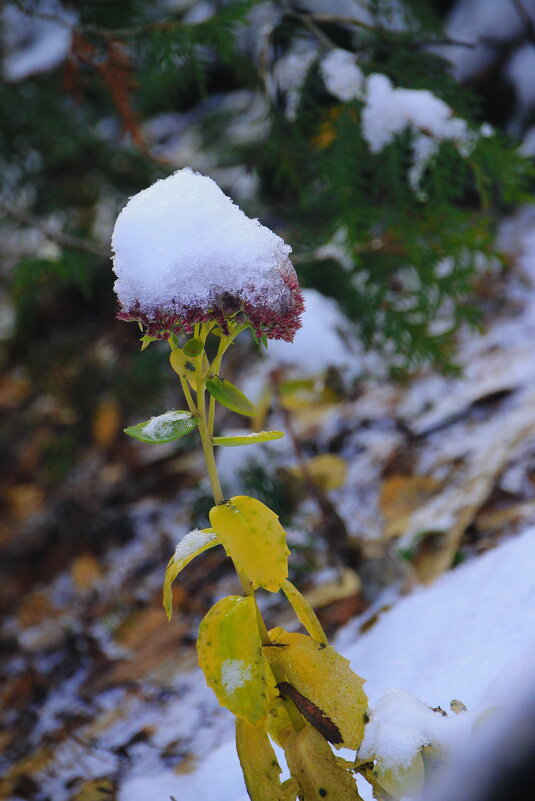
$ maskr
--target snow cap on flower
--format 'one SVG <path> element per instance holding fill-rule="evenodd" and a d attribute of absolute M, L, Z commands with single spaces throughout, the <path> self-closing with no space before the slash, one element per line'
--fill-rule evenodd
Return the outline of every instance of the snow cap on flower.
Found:
<path fill-rule="evenodd" d="M 256 220 L 248 218 L 222 191 L 213 180 L 186 168 L 134 195 L 118 216 L 112 238 L 114 255 L 115 289 L 121 307 L 118 317 L 124 320 L 138 320 L 145 326 L 149 335 L 164 338 L 173 333 L 190 333 L 195 323 L 216 320 L 225 331 L 230 320 L 237 323 L 249 322 L 257 335 L 290 341 L 299 327 L 303 301 L 295 271 L 289 259 L 290 247 L 279 237 Z"/>

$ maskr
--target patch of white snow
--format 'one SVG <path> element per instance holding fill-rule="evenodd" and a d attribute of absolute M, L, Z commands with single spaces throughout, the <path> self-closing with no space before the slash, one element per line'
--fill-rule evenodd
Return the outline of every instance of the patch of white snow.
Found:
<path fill-rule="evenodd" d="M 281 270 L 288 260 L 291 249 L 283 240 L 256 220 L 248 218 L 221 190 L 213 180 L 185 168 L 133 196 L 117 218 L 112 241 L 114 256 L 114 269 L 117 275 L 115 289 L 123 308 L 128 309 L 140 301 L 144 311 L 149 312 L 161 306 L 167 309 L 208 308 L 216 296 L 230 292 L 253 301 L 260 295 L 268 305 L 278 308 L 290 292 L 281 277 Z"/>
<path fill-rule="evenodd" d="M 227 696 L 231 696 L 239 688 L 244 686 L 252 677 L 252 673 L 251 666 L 247 664 L 244 660 L 238 659 L 226 659 L 221 666 L 221 681 L 224 689 Z"/>
<path fill-rule="evenodd" d="M 355 55 L 349 51 L 339 48 L 330 51 L 322 60 L 320 64 L 321 73 L 326 87 L 330 93 L 344 102 L 362 98 L 364 85 L 364 74 L 357 64 Z"/>

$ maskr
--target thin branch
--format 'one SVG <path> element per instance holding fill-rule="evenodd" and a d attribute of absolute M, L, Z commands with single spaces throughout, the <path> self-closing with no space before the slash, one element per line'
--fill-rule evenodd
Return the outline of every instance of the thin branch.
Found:
<path fill-rule="evenodd" d="M 528 39 L 535 44 L 535 23 L 534 21 L 528 12 L 522 0 L 512 0 L 512 3 L 520 19 L 524 25 Z"/>
<path fill-rule="evenodd" d="M 0 203 L 0 210 L 7 215 L 26 226 L 37 230 L 50 241 L 64 247 L 92 254 L 105 259 L 110 258 L 110 251 L 97 244 L 85 239 L 61 232 L 57 232 L 50 230 L 40 218 L 28 212 L 12 208 L 3 203 Z"/>
<path fill-rule="evenodd" d="M 295 11 L 290 11 L 286 14 L 300 20 L 304 26 L 316 34 L 318 38 L 329 48 L 333 47 L 331 40 L 318 27 L 315 23 L 328 23 L 344 25 L 353 25 L 361 28 L 371 33 L 382 35 L 392 35 L 392 32 L 385 28 L 367 23 L 363 21 L 334 14 L 324 14 L 312 13 L 308 14 Z M 423 40 L 413 41 L 412 44 L 420 46 L 437 45 L 441 45 L 460 46 L 470 48 L 478 47 L 476 43 L 453 39 L 446 37 L 441 38 L 431 38 L 427 40 Z"/>

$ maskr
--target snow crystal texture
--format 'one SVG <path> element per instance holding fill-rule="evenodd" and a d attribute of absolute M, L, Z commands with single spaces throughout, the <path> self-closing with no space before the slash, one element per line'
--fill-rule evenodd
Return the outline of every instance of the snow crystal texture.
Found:
<path fill-rule="evenodd" d="M 326 87 L 331 94 L 345 102 L 362 97 L 364 85 L 364 74 L 356 63 L 354 54 L 341 48 L 337 48 L 330 51 L 322 60 L 320 66 L 322 76 Z"/>
<path fill-rule="evenodd" d="M 181 541 L 176 545 L 174 555 L 174 563 L 178 562 L 188 558 L 207 544 L 217 539 L 216 535 L 210 531 L 195 529 L 185 535 Z"/>
<path fill-rule="evenodd" d="M 143 428 L 143 434 L 147 437 L 157 439 L 166 437 L 172 434 L 174 423 L 182 420 L 191 418 L 191 414 L 188 412 L 171 410 L 161 415 L 153 417 L 149 420 Z"/>
<path fill-rule="evenodd" d="M 289 265 L 288 256 L 291 249 L 283 240 L 256 220 L 248 218 L 221 190 L 213 180 L 185 168 L 133 196 L 118 217 L 113 235 L 114 267 L 117 277 L 115 290 L 124 311 L 140 306 L 146 312 L 162 310 L 173 312 L 197 308 L 205 310 L 226 293 L 253 303 L 259 300 L 274 309 L 285 305 L 289 291 L 280 274 Z"/>

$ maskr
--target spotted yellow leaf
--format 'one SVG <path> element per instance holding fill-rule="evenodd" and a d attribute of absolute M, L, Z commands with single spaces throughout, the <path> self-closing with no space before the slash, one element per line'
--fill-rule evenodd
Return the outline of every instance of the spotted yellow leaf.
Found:
<path fill-rule="evenodd" d="M 211 526 L 228 555 L 232 558 L 238 572 L 249 579 L 255 589 L 259 587 L 276 593 L 288 575 L 288 559 L 289 551 L 286 544 L 286 534 L 279 522 L 278 516 L 257 499 L 245 496 L 235 496 L 226 503 L 213 507 L 210 513 Z"/>
<path fill-rule="evenodd" d="M 219 601 L 207 614 L 200 625 L 197 646 L 199 664 L 204 673 L 206 681 L 216 695 L 220 704 L 253 726 L 257 725 L 266 718 L 269 706 L 267 666 L 258 632 L 255 601 L 252 597 L 230 596 Z"/>
<path fill-rule="evenodd" d="M 275 753 L 265 729 L 261 726 L 252 727 L 244 719 L 236 718 L 236 746 L 248 794 L 252 801 L 283 801 L 283 789 L 280 779 L 281 770 Z"/>
<path fill-rule="evenodd" d="M 303 634 L 286 632 L 284 629 L 278 628 L 269 633 L 272 641 L 282 647 L 270 647 L 264 649 L 267 659 L 278 675 L 283 675 L 285 680 L 323 712 L 339 729 L 342 739 L 341 745 L 357 751 L 363 737 L 368 704 L 367 697 L 362 688 L 364 681 L 351 670 L 349 661 L 336 652 L 334 648 Z"/>
<path fill-rule="evenodd" d="M 310 799 L 319 799 L 323 798 L 334 801 L 359 801 L 355 779 L 350 772 L 339 766 L 331 749 L 326 740 L 311 726 L 307 723 L 300 731 L 286 729 L 281 735 L 289 770 L 299 787 L 299 798 Z"/>

